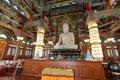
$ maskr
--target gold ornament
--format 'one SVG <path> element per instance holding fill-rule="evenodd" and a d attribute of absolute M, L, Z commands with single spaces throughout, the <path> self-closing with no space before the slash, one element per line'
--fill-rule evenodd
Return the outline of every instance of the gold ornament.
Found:
<path fill-rule="evenodd" d="M 71 21 L 67 14 L 65 12 L 65 14 L 62 20 L 62 23 L 66 23 L 70 24 Z"/>

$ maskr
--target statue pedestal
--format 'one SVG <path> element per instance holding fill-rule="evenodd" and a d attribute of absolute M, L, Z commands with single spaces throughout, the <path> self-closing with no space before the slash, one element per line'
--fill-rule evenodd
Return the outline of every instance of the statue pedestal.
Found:
<path fill-rule="evenodd" d="M 54 49 L 53 51 L 52 49 L 52 54 L 50 55 L 50 59 L 53 58 L 51 59 L 56 59 L 59 53 L 63 58 L 63 60 L 77 60 L 81 59 L 81 53 L 80 55 L 81 50 L 79 49 Z"/>

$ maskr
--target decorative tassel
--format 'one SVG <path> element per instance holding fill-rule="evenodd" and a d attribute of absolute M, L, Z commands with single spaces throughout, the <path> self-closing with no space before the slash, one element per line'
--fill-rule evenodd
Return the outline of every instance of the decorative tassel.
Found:
<path fill-rule="evenodd" d="M 45 15 L 45 10 L 42 10 L 41 20 L 42 19 L 44 19 Z"/>
<path fill-rule="evenodd" d="M 107 4 L 106 2 L 108 9 L 112 9 L 111 8 L 110 0 L 107 0 Z"/>
<path fill-rule="evenodd" d="M 48 26 L 50 26 L 50 21 L 48 21 Z"/>
<path fill-rule="evenodd" d="M 19 19 L 21 16 L 21 14 L 20 13 L 16 13 L 16 15 Z"/>
<path fill-rule="evenodd" d="M 21 29 L 23 30 L 24 27 L 24 23 L 22 23 Z"/>
<path fill-rule="evenodd" d="M 32 21 L 32 13 L 29 13 L 30 15 L 29 21 Z"/>

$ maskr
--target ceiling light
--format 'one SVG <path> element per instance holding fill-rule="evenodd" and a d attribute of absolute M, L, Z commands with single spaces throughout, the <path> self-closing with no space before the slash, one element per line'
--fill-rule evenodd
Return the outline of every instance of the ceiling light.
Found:
<path fill-rule="evenodd" d="M 115 38 L 108 38 L 108 40 L 107 38 L 108 42 L 112 41 L 113 43 L 114 39 Z"/>
<path fill-rule="evenodd" d="M 94 10 L 94 12 L 97 12 L 97 10 Z"/>
<path fill-rule="evenodd" d="M 17 36 L 17 40 L 23 40 L 24 38 L 25 37 Z"/>
<path fill-rule="evenodd" d="M 85 39 L 84 42 L 86 42 L 86 43 L 90 41 L 89 39 Z"/>

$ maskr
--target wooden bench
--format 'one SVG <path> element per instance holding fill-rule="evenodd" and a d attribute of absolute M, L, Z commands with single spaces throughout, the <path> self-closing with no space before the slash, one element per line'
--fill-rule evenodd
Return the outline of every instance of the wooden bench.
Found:
<path fill-rule="evenodd" d="M 24 75 L 36 77 L 36 74 L 39 78 L 42 74 L 42 70 L 45 68 L 50 68 L 50 67 L 54 68 L 52 67 L 61 68 L 70 68 L 74 70 L 75 78 L 75 80 L 107 80 L 105 79 L 104 70 L 102 66 L 102 62 L 98 61 L 83 61 L 79 60 L 69 61 L 63 60 L 59 61 L 55 60 L 25 60 L 25 62 L 23 68 L 22 75 Z"/>

